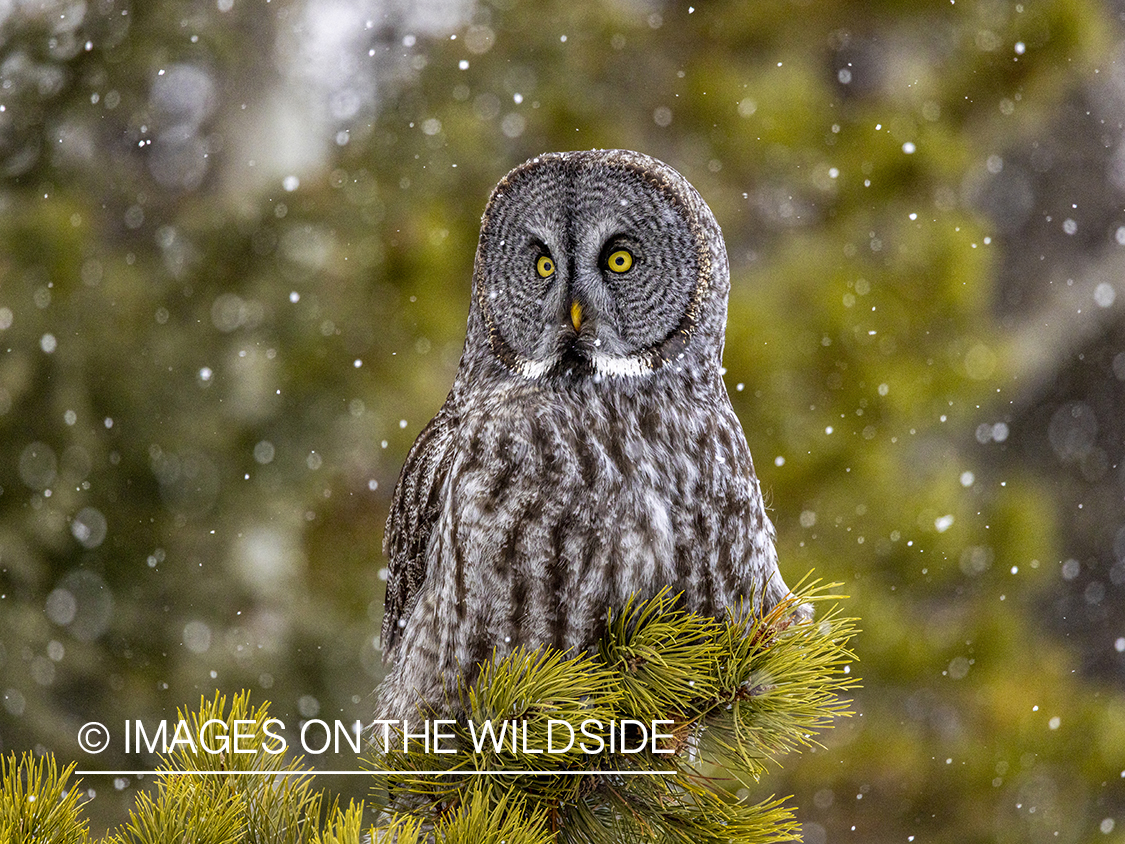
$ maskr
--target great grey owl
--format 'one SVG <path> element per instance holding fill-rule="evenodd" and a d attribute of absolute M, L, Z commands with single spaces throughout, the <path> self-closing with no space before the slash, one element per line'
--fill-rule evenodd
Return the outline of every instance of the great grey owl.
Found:
<path fill-rule="evenodd" d="M 463 355 L 448 399 L 411 448 L 396 489 L 383 543 L 390 564 L 381 641 L 390 670 L 378 693 L 383 718 L 414 719 L 420 705 L 442 712 L 458 679 L 473 680 L 482 663 L 521 644 L 584 651 L 604 632 L 606 613 L 636 593 L 647 598 L 669 584 L 689 611 L 716 616 L 746 600 L 769 609 L 789 594 L 777 565 L 774 538 L 745 438 L 720 375 L 729 285 L 728 261 L 719 226 L 697 191 L 673 168 L 635 151 L 611 150 L 545 154 L 514 169 L 495 188 L 483 214 Z"/>

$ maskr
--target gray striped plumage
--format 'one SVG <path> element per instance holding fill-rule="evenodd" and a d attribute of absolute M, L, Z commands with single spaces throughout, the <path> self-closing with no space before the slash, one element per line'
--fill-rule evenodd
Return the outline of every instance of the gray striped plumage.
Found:
<path fill-rule="evenodd" d="M 720 371 L 729 281 L 726 252 L 717 222 L 696 190 L 672 168 L 640 153 L 614 150 L 549 154 L 532 160 L 510 172 L 494 190 L 482 220 L 465 348 L 451 393 L 410 451 L 397 486 L 383 546 L 391 562 L 381 643 L 391 668 L 378 693 L 381 718 L 412 718 L 421 704 L 447 712 L 446 693 L 461 675 L 472 680 L 480 663 L 521 644 L 583 650 L 600 636 L 608 607 L 619 606 L 634 592 L 648 597 L 667 584 L 684 593 L 685 608 L 715 616 L 749 598 L 769 609 L 789 593 L 777 566 L 773 534 L 743 432 L 725 390 Z M 626 248 L 634 261 L 627 273 L 611 272 L 606 253 Z M 553 277 L 540 278 L 535 261 L 545 254 L 555 263 Z M 577 326 L 569 314 L 576 301 L 583 311 Z"/>

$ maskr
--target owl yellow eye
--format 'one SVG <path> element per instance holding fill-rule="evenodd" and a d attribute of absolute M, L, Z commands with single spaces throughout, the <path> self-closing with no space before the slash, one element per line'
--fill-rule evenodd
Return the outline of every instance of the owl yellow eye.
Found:
<path fill-rule="evenodd" d="M 536 264 L 537 271 L 540 277 L 546 278 L 552 275 L 555 270 L 555 265 L 553 261 L 549 256 L 543 255 L 538 258 Z"/>
<path fill-rule="evenodd" d="M 607 264 L 610 270 L 617 273 L 623 273 L 629 270 L 633 265 L 634 260 L 633 256 L 628 250 L 622 249 L 617 249 L 608 256 Z"/>

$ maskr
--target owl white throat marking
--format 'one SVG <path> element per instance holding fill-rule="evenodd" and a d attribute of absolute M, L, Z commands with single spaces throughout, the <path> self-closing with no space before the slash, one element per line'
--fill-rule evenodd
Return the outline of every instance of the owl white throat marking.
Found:
<path fill-rule="evenodd" d="M 614 356 L 599 352 L 594 352 L 589 357 L 589 363 L 595 376 L 624 377 L 635 377 L 651 374 L 655 369 L 647 356 Z M 559 365 L 560 359 L 557 355 L 542 360 L 518 359 L 514 368 L 520 375 L 529 380 L 537 380 L 544 377 Z"/>

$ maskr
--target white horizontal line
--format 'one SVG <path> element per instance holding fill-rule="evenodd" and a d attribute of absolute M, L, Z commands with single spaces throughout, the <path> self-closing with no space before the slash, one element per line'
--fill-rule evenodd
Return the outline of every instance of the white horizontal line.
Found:
<path fill-rule="evenodd" d="M 585 771 L 579 770 L 551 771 L 529 770 L 435 770 L 431 771 L 347 770 L 336 770 L 230 771 L 217 770 L 213 771 L 121 770 L 102 771 L 94 770 L 77 770 L 73 775 L 88 776 L 140 776 L 144 775 L 163 776 L 200 776 L 205 775 L 228 776 L 241 776 L 258 775 L 262 776 L 345 775 L 459 776 L 492 775 L 552 776 L 612 775 L 617 776 L 671 775 L 676 774 L 675 770 L 640 771 L 634 770 L 599 770 Z"/>

